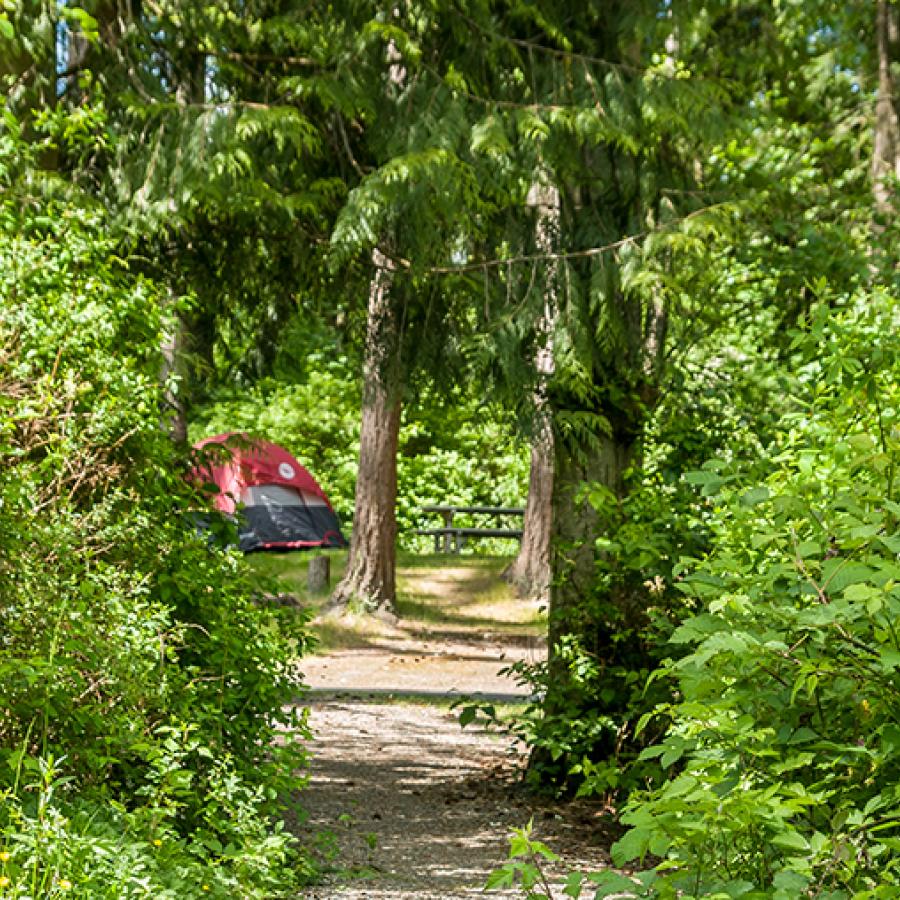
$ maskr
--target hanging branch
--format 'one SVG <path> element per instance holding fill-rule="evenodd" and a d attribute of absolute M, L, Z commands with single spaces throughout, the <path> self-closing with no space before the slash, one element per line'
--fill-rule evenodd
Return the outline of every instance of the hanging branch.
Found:
<path fill-rule="evenodd" d="M 458 274 L 475 271 L 480 271 L 523 263 L 554 262 L 594 257 L 616 250 L 655 234 L 665 233 L 661 230 L 655 231 L 645 230 L 604 245 L 576 250 L 551 253 L 537 253 L 523 254 L 502 258 L 497 258 L 453 266 L 431 266 L 423 269 L 423 273 L 436 275 L 447 274 Z M 726 201 L 701 208 L 673 221 L 672 225 L 677 226 L 716 209 L 725 209 L 732 205 Z M 412 270 L 414 267 L 411 261 L 402 257 L 390 257 L 390 265 Z"/>

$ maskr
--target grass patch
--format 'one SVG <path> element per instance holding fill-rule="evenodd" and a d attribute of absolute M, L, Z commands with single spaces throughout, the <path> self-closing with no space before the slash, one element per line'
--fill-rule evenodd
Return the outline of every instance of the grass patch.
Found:
<path fill-rule="evenodd" d="M 270 579 L 275 579 L 283 591 L 293 594 L 301 600 L 314 604 L 323 602 L 321 596 L 310 596 L 307 589 L 307 577 L 310 560 L 321 553 L 326 554 L 331 561 L 331 581 L 334 586 L 343 575 L 347 560 L 347 550 L 331 550 L 329 551 L 317 551 L 259 552 L 248 554 L 246 558 L 249 566 L 260 578 L 261 584 Z"/>
<path fill-rule="evenodd" d="M 450 639 L 481 632 L 499 635 L 539 636 L 546 628 L 546 612 L 534 603 L 521 600 L 501 577 L 510 557 L 485 556 L 481 557 L 439 554 L 415 554 L 399 553 L 397 565 L 398 592 L 396 610 L 401 620 L 397 623 L 367 615 L 318 616 L 312 626 L 317 639 L 316 653 L 374 646 L 380 641 L 426 633 L 437 640 L 443 635 Z M 259 575 L 261 589 L 274 580 L 280 590 L 296 596 L 301 604 L 316 614 L 328 599 L 328 592 L 311 596 L 307 587 L 307 572 L 313 553 L 312 552 L 255 553 L 247 557 L 251 569 Z M 331 586 L 335 586 L 343 575 L 347 561 L 347 551 L 327 551 L 331 562 Z"/>
<path fill-rule="evenodd" d="M 314 653 L 323 653 L 333 650 L 344 650 L 376 645 L 389 629 L 383 621 L 369 616 L 356 616 L 351 614 L 342 616 L 321 616 L 315 619 L 312 626 L 317 642 Z"/>

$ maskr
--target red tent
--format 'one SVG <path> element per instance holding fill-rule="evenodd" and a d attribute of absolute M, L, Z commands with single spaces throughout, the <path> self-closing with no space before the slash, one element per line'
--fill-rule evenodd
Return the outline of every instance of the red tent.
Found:
<path fill-rule="evenodd" d="M 214 502 L 217 509 L 228 515 L 238 514 L 240 546 L 245 551 L 263 549 L 293 549 L 315 547 L 346 547 L 337 518 L 326 495 L 310 473 L 285 449 L 273 443 L 236 433 L 226 433 L 202 440 L 194 446 L 199 450 L 206 450 L 204 462 L 195 472 L 196 478 L 215 485 L 218 489 Z"/>

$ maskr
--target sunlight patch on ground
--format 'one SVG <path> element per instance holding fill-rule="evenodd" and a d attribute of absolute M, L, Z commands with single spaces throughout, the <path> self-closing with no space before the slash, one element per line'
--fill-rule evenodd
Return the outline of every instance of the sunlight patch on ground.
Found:
<path fill-rule="evenodd" d="M 312 628 L 318 643 L 313 653 L 320 654 L 335 651 L 364 650 L 409 653 L 409 641 L 443 640 L 450 642 L 521 642 L 522 646 L 533 648 L 546 632 L 546 614 L 539 602 L 520 599 L 501 577 L 510 558 L 400 554 L 397 571 L 398 583 L 397 616 L 321 612 L 329 593 L 310 596 L 305 585 L 311 553 L 252 554 L 247 561 L 259 575 L 261 590 L 289 593 L 314 616 Z M 330 552 L 332 587 L 337 584 L 346 564 L 346 552 Z"/>

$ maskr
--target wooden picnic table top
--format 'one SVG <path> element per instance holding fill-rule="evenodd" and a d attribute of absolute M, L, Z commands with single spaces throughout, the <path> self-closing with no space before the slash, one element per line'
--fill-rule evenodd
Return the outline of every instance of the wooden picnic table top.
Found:
<path fill-rule="evenodd" d="M 429 505 L 421 508 L 423 512 L 444 513 L 462 513 L 481 514 L 504 515 L 524 515 L 525 510 L 521 507 L 500 507 L 478 506 L 440 505 Z"/>

